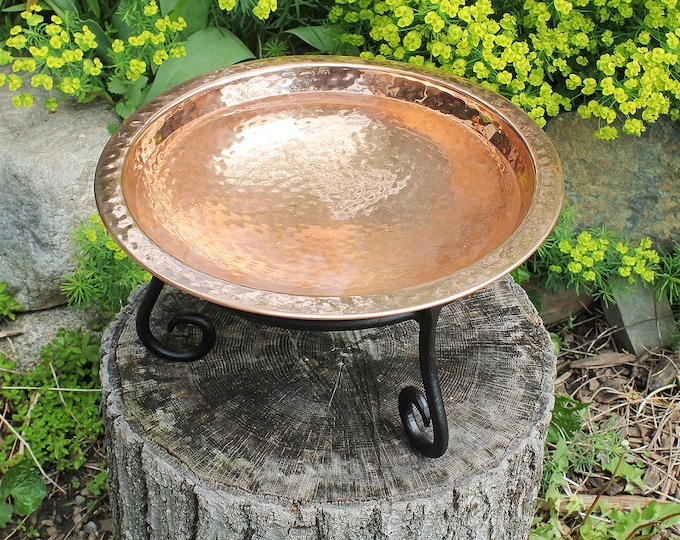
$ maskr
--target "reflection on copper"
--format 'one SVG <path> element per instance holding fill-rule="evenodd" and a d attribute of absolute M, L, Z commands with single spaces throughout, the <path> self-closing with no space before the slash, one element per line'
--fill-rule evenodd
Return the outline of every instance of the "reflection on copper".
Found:
<path fill-rule="evenodd" d="M 523 113 L 503 99 L 469 83 L 402 66 L 329 57 L 304 57 L 255 62 L 209 74 L 172 90 L 149 103 L 124 124 L 105 149 L 96 176 L 96 196 L 102 218 L 116 240 L 135 259 L 160 278 L 208 300 L 246 311 L 303 318 L 363 318 L 418 309 L 462 296 L 507 273 L 533 252 L 554 224 L 562 198 L 562 177 L 556 153 L 545 136 Z"/>

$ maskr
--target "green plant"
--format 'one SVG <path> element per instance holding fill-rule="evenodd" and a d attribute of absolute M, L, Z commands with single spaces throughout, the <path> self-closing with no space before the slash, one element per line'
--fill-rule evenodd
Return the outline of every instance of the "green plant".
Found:
<path fill-rule="evenodd" d="M 15 320 L 15 312 L 21 309 L 21 305 L 17 303 L 13 297 L 3 292 L 6 290 L 7 284 L 0 281 L 0 321 L 1 323 L 4 319 Z"/>
<path fill-rule="evenodd" d="M 505 2 L 488 0 L 336 0 L 328 19 L 343 29 L 342 42 L 360 49 L 362 56 L 395 59 L 419 65 L 431 65 L 478 82 L 506 96 L 523 108 L 541 125 L 550 117 L 576 106 L 581 116 L 598 118 L 601 125 L 595 136 L 609 140 L 617 135 L 617 128 L 612 125 L 617 118 L 623 120 L 623 132 L 639 135 L 645 129 L 644 122 L 651 122 L 667 112 L 677 119 L 680 100 L 680 62 L 680 8 L 674 0 L 560 0 L 550 1 L 530 0 Z"/>
<path fill-rule="evenodd" d="M 82 103 L 100 96 L 115 104 L 116 113 L 125 118 L 150 98 L 183 81 L 206 72 L 254 57 L 255 47 L 258 54 L 278 55 L 292 50 L 292 37 L 312 47 L 319 47 L 318 36 L 323 37 L 320 47 L 328 49 L 326 36 L 317 27 L 315 39 L 307 40 L 308 32 L 295 33 L 298 21 L 320 23 L 327 12 L 320 3 L 306 0 L 260 0 L 256 3 L 233 0 L 121 0 L 116 2 L 44 0 L 44 4 L 33 2 L 22 5 L 20 15 L 14 19 L 0 48 L 0 65 L 11 65 L 12 73 L 0 73 L 0 86 L 6 84 L 13 93 L 12 100 L 16 107 L 30 107 L 35 95 L 25 86 L 41 87 L 49 93 L 45 106 L 54 111 L 63 97 L 74 97 Z M 248 38 L 250 49 L 229 28 L 239 28 L 244 39 Z M 17 12 L 18 5 L 5 11 Z M 277 17 L 269 17 L 276 10 Z"/>
<path fill-rule="evenodd" d="M 660 298 L 663 294 L 668 298 L 669 302 L 674 305 L 680 303 L 680 243 L 676 243 L 674 251 L 668 254 L 661 254 L 660 269 L 657 275 L 657 288 Z"/>
<path fill-rule="evenodd" d="M 80 468 L 86 460 L 87 446 L 95 442 L 103 431 L 103 422 L 99 413 L 100 392 L 98 371 L 99 367 L 99 344 L 90 333 L 60 329 L 53 341 L 43 348 L 39 364 L 30 373 L 20 373 L 12 370 L 13 362 L 2 356 L 2 386 L 0 392 L 3 402 L 3 443 L 0 447 L 0 471 L 4 474 L 28 453 L 40 470 L 43 464 L 50 463 L 58 470 L 74 470 Z"/>
<path fill-rule="evenodd" d="M 102 494 L 107 491 L 108 485 L 108 473 L 106 470 L 102 470 L 95 475 L 87 484 L 86 487 L 91 494 L 98 496 Z"/>
<path fill-rule="evenodd" d="M 150 279 L 150 275 L 126 255 L 106 231 L 97 214 L 91 216 L 90 221 L 83 224 L 74 231 L 74 239 L 76 250 L 76 269 L 65 277 L 61 289 L 71 304 L 83 308 L 96 305 L 100 315 L 104 320 L 108 320 L 120 310 L 121 306 L 125 304 L 130 293 L 136 286 Z"/>
<path fill-rule="evenodd" d="M 531 273 L 543 278 L 548 286 L 555 288 L 574 287 L 577 291 L 584 289 L 594 297 L 612 301 L 612 293 L 616 288 L 640 282 L 646 285 L 654 283 L 660 272 L 661 257 L 657 251 L 652 248 L 651 240 L 645 237 L 636 244 L 605 229 L 593 229 L 577 232 L 572 214 L 567 207 L 562 213 L 556 226 L 549 236 L 527 263 L 527 267 Z"/>
<path fill-rule="evenodd" d="M 35 469 L 26 459 L 9 468 L 0 479 L 0 529 L 4 529 L 12 520 L 14 513 L 23 516 L 28 516 L 38 508 L 46 495 L 46 485 Z"/>
<path fill-rule="evenodd" d="M 584 431 L 582 414 L 589 404 L 579 402 L 567 396 L 556 395 L 552 419 L 546 441 L 546 452 L 538 508 L 530 536 L 531 540 L 573 538 L 599 540 L 612 539 L 631 540 L 635 538 L 650 538 L 653 533 L 661 531 L 680 521 L 680 505 L 672 503 L 659 504 L 654 501 L 643 510 L 637 508 L 627 511 L 612 507 L 611 503 L 603 501 L 600 497 L 617 477 L 627 482 L 627 490 L 634 486 L 645 487 L 641 479 L 644 471 L 636 461 L 629 463 L 628 444 L 611 429 L 603 425 L 590 432 Z M 587 506 L 579 495 L 571 491 L 568 477 L 589 474 L 594 471 L 608 472 L 611 478 L 601 489 L 598 496 Z"/>

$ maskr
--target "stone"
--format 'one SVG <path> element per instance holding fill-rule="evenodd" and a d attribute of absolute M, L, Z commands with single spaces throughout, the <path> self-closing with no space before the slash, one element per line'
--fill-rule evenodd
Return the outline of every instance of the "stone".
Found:
<path fill-rule="evenodd" d="M 106 125 L 120 121 L 102 101 L 88 104 L 62 103 L 54 114 L 41 106 L 47 93 L 31 89 L 36 97 L 34 105 L 28 109 L 15 109 L 11 101 L 11 92 L 4 86 L 0 90 L 0 220 L 0 281 L 8 284 L 6 293 L 11 295 L 28 311 L 43 309 L 66 303 L 59 290 L 63 277 L 74 268 L 73 230 L 96 211 L 93 192 L 93 176 L 100 153 L 110 137 Z"/>
<path fill-rule="evenodd" d="M 649 125 L 641 137 L 623 134 L 619 129 L 620 136 L 614 141 L 596 140 L 593 134 L 598 127 L 597 119 L 584 120 L 576 113 L 564 113 L 550 120 L 545 129 L 560 155 L 565 175 L 565 202 L 573 209 L 579 228 L 604 227 L 634 240 L 649 236 L 658 247 L 668 252 L 673 250 L 675 242 L 680 242 L 680 132 L 680 124 L 664 117 Z"/>
<path fill-rule="evenodd" d="M 638 285 L 633 287 L 622 287 L 615 290 L 613 294 L 615 302 L 603 306 L 605 316 L 610 327 L 618 329 L 614 335 L 614 339 L 620 347 L 639 357 L 651 351 L 672 345 L 676 326 L 674 316 L 670 304 L 666 298 L 658 299 L 654 290 Z"/>
<path fill-rule="evenodd" d="M 69 306 L 60 306 L 49 309 L 32 312 L 18 313 L 14 321 L 0 322 L 0 351 L 16 362 L 18 371 L 28 371 L 37 364 L 43 347 L 54 339 L 59 328 L 74 330 L 79 329 L 86 330 L 88 321 L 92 318 L 92 314 Z"/>
<path fill-rule="evenodd" d="M 561 323 L 575 317 L 584 310 L 590 308 L 593 304 L 593 298 L 589 294 L 582 292 L 578 293 L 572 288 L 561 291 L 554 291 L 540 284 L 540 280 L 534 277 L 529 280 L 522 283 L 521 285 L 529 294 L 532 299 L 537 298 L 540 302 L 540 307 L 539 311 L 543 324 L 548 327 Z"/>

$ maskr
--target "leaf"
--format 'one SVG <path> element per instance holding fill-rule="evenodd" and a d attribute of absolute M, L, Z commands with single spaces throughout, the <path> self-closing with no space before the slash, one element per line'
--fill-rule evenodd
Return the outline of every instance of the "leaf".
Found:
<path fill-rule="evenodd" d="M 46 0 L 46 2 L 55 13 L 60 16 L 63 17 L 64 12 L 69 11 L 74 13 L 79 14 L 76 4 L 70 0 Z"/>
<path fill-rule="evenodd" d="M 329 29 L 325 26 L 305 26 L 287 30 L 286 32 L 294 35 L 309 45 L 321 52 L 330 52 L 334 46 L 334 40 Z"/>
<path fill-rule="evenodd" d="M 255 58 L 252 52 L 232 33 L 228 30 L 214 27 L 209 27 L 194 34 L 188 38 L 185 44 L 187 55 L 179 58 L 169 58 L 159 67 L 146 99 L 150 99 L 180 83 L 222 67 L 228 66 L 246 60 Z"/>
<path fill-rule="evenodd" d="M 568 438 L 581 429 L 582 418 L 579 411 L 588 407 L 591 403 L 581 403 L 568 396 L 555 395 L 555 403 L 552 415 L 552 420 L 549 429 L 549 439 L 553 441 L 560 438 L 557 434 L 562 433 L 564 437 Z"/>
<path fill-rule="evenodd" d="M 130 84 L 125 86 L 124 98 L 117 103 L 115 110 L 122 118 L 126 118 L 142 105 L 146 101 L 146 97 L 150 86 L 146 84 L 148 79 L 144 76 L 141 76 L 140 78 Z"/>
<path fill-rule="evenodd" d="M 160 0 L 160 9 L 163 16 L 168 15 L 171 19 L 175 19 L 180 16 L 184 18 L 187 24 L 183 35 L 191 35 L 207 27 L 210 4 L 210 0 L 191 0 L 190 2 L 186 0 Z"/>
<path fill-rule="evenodd" d="M 90 10 L 95 16 L 95 17 L 99 18 L 101 14 L 101 12 L 98 0 L 86 0 L 86 4 L 87 4 Z"/>
<path fill-rule="evenodd" d="M 3 12 L 11 13 L 16 12 L 22 12 L 26 10 L 26 8 L 25 4 L 21 3 L 13 6 L 9 6 L 0 10 Z"/>
<path fill-rule="evenodd" d="M 4 529 L 11 520 L 13 513 L 13 506 L 5 501 L 0 501 L 0 529 Z"/>
<path fill-rule="evenodd" d="M 532 274 L 527 268 L 526 264 L 523 264 L 511 272 L 510 273 L 514 280 L 517 284 L 521 284 L 523 282 L 527 281 L 531 278 Z"/>
<path fill-rule="evenodd" d="M 32 467 L 25 462 L 21 462 L 6 471 L 0 483 L 0 498 L 4 499 L 8 496 L 13 497 L 15 512 L 25 516 L 30 514 L 36 510 L 46 495 L 46 486 L 44 481 Z"/>

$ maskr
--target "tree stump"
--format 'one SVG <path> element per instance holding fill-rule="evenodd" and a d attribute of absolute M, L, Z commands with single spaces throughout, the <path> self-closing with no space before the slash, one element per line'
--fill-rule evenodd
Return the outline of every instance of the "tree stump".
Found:
<path fill-rule="evenodd" d="M 419 370 L 417 323 L 409 321 L 381 328 L 340 332 L 303 332 L 265 326 L 239 318 L 219 307 L 165 286 L 150 322 L 159 338 L 170 316 L 186 308 L 211 317 L 218 332 L 216 346 L 205 358 L 189 363 L 172 363 L 154 356 L 142 346 L 136 333 L 134 314 L 144 288 L 139 288 L 104 336 L 102 373 L 110 478 L 110 495 L 116 539 L 334 539 L 521 539 L 528 535 L 540 478 L 544 440 L 553 401 L 554 358 L 551 340 L 523 290 L 508 277 L 445 307 L 439 318 L 437 340 L 439 376 L 451 437 L 446 455 L 432 460 L 413 451 L 400 421 L 397 403 L 399 391 L 406 386 L 422 387 Z M 196 339 L 195 331 L 185 326 L 161 339 Z"/>

